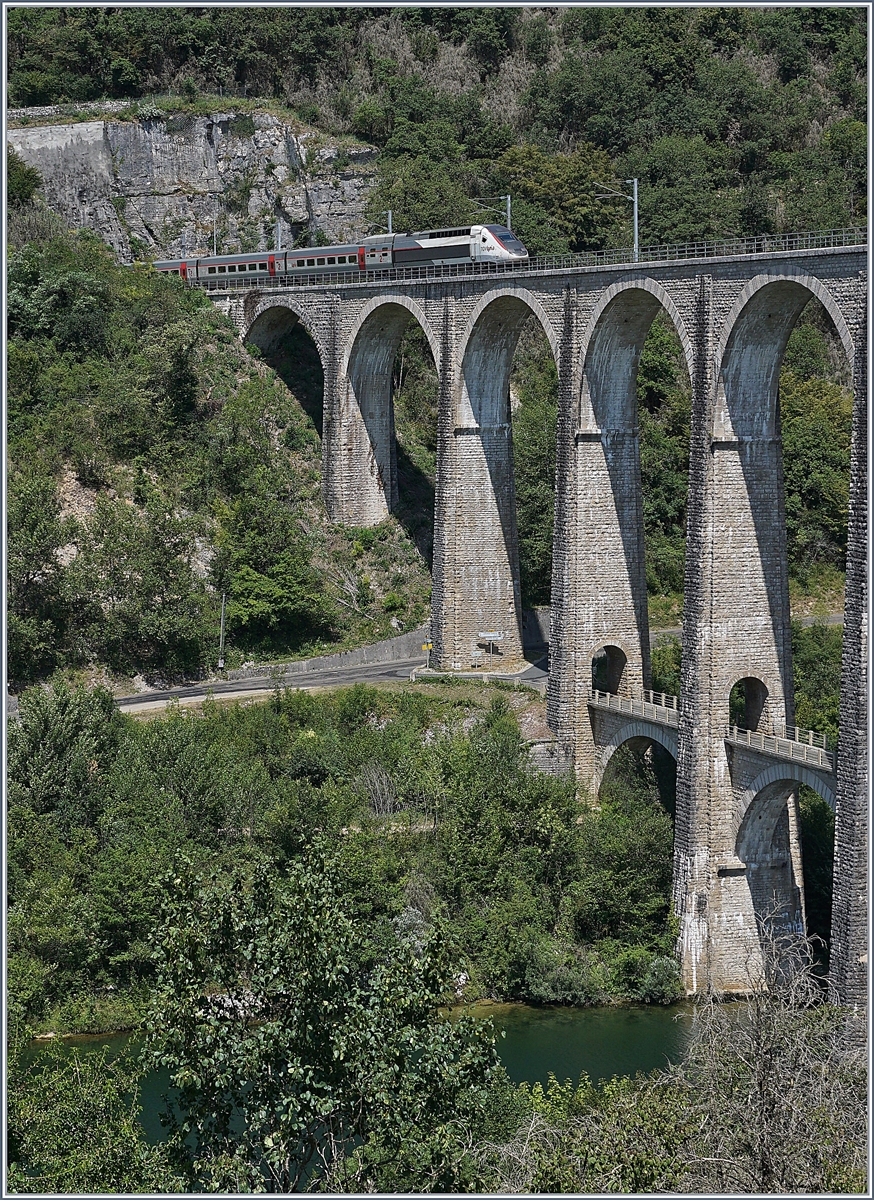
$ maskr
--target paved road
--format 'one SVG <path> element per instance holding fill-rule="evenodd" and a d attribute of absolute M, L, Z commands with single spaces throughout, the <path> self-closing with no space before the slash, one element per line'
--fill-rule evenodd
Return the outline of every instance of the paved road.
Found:
<path fill-rule="evenodd" d="M 172 700 L 197 703 L 210 696 L 261 696 L 271 693 L 276 687 L 274 675 L 268 673 L 239 680 L 221 681 L 121 697 L 116 700 L 116 706 L 123 711 L 162 709 Z M 410 678 L 411 671 L 423 668 L 423 659 L 419 656 L 391 663 L 340 667 L 328 665 L 324 669 L 290 676 L 280 681 L 280 685 L 304 690 L 318 687 L 349 686 L 359 682 L 368 683 Z M 532 665 L 517 675 L 506 675 L 487 671 L 488 678 L 509 681 L 516 679 L 536 686 L 548 677 L 545 647 L 532 652 Z M 819 617 L 806 617 L 799 619 L 802 625 L 808 626 L 823 620 L 830 625 L 843 624 L 843 613 Z M 651 640 L 663 635 L 680 636 L 681 628 L 652 630 Z"/>
<path fill-rule="evenodd" d="M 277 687 L 272 674 L 238 680 L 203 683 L 192 686 L 140 693 L 132 696 L 121 697 L 116 700 L 116 706 L 125 711 L 164 707 L 171 700 L 194 702 L 203 700 L 210 696 L 240 696 L 269 694 Z M 342 668 L 330 667 L 320 671 L 310 671 L 281 680 L 279 685 L 300 689 L 354 684 L 358 682 L 371 682 L 409 678 L 412 670 L 423 665 L 422 655 L 415 658 L 384 664 L 367 664 Z"/>

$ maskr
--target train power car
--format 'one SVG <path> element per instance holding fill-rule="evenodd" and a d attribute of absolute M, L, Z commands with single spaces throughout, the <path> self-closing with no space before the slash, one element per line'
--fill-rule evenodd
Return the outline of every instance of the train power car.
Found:
<path fill-rule="evenodd" d="M 458 228 L 371 236 L 350 244 L 171 260 L 154 262 L 155 270 L 179 275 L 191 282 L 232 285 L 272 278 L 288 278 L 316 274 L 320 275 L 408 267 L 418 268 L 472 263 L 527 264 L 527 249 L 508 228 L 497 225 L 475 225 Z"/>

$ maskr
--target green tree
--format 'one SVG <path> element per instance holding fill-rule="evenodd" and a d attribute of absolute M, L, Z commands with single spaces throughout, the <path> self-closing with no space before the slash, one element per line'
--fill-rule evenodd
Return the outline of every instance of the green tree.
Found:
<path fill-rule="evenodd" d="M 230 628 L 250 642 L 262 639 L 280 638 L 293 645 L 329 629 L 336 612 L 327 593 L 324 576 L 311 562 L 311 543 L 295 510 L 284 497 L 276 496 L 262 478 L 258 491 L 243 495 L 220 511 L 220 523 L 216 538 L 219 553 L 212 569 L 218 585 L 227 589 L 229 597 L 227 616 Z"/>
<path fill-rule="evenodd" d="M 10 678 L 25 682 L 55 665 L 62 652 L 63 636 L 69 615 L 68 575 L 62 563 L 61 550 L 72 543 L 78 528 L 75 521 L 62 518 L 54 480 L 33 467 L 11 473 L 7 496 L 7 568 L 8 626 L 7 661 Z"/>
<path fill-rule="evenodd" d="M 441 161 L 422 155 L 403 154 L 385 161 L 381 167 L 379 181 L 368 197 L 367 211 L 375 223 L 382 224 L 381 211 L 392 209 L 394 229 L 401 231 L 413 231 L 469 222 L 471 203 L 464 172 Z"/>
<path fill-rule="evenodd" d="M 99 816 L 106 772 L 115 758 L 123 719 L 114 708 L 111 695 L 104 687 L 89 691 L 81 687 L 73 689 L 58 681 L 51 689 L 33 688 L 22 695 L 19 707 L 19 719 L 10 726 L 8 744 L 8 777 L 10 806 L 26 808 L 37 816 L 50 815 L 61 832 L 73 835 L 84 826 L 93 828 Z"/>
<path fill-rule="evenodd" d="M 614 198 L 600 199 L 598 183 L 610 185 L 615 173 L 609 157 L 594 145 L 584 143 L 569 154 L 546 153 L 537 146 L 528 144 L 510 148 L 498 159 L 493 168 L 494 186 L 511 193 L 515 206 L 514 227 L 532 254 L 568 249 L 575 251 L 603 248 L 617 229 L 620 214 L 625 215 Z M 557 236 L 565 241 L 565 246 L 549 244 Z"/>
<path fill-rule="evenodd" d="M 791 570 L 803 580 L 812 577 L 822 565 L 843 568 L 845 558 L 849 496 L 849 454 L 852 402 L 850 394 L 836 384 L 820 378 L 803 379 L 790 369 L 784 369 L 781 375 L 780 403 L 786 500 L 787 541 Z"/>
<path fill-rule="evenodd" d="M 360 958 L 358 931 L 325 867 L 311 853 L 309 865 L 294 864 L 284 880 L 262 867 L 245 876 L 220 870 L 196 877 L 182 862 L 165 880 L 164 915 L 155 937 L 158 975 L 150 1038 L 152 1060 L 167 1071 L 176 1094 L 170 1106 L 177 1154 L 194 1189 L 295 1191 L 317 1181 L 330 1190 L 456 1190 L 472 1183 L 463 1152 L 465 1130 L 483 1109 L 497 1064 L 490 1028 L 469 1020 L 451 1023 L 434 1015 L 451 991 L 453 973 L 443 940 L 430 936 L 423 947 L 397 942 L 386 957 L 370 962 Z"/>
<path fill-rule="evenodd" d="M 549 604 L 551 600 L 551 579 L 554 524 L 556 427 L 558 407 L 558 374 L 553 354 L 540 329 L 532 335 L 533 323 L 521 336 L 513 367 L 514 385 L 518 392 L 519 406 L 513 413 L 513 450 L 522 599 L 526 607 Z"/>
<path fill-rule="evenodd" d="M 143 1069 L 127 1057 L 108 1062 L 106 1052 L 89 1054 L 67 1049 L 59 1042 L 44 1051 L 37 1066 L 27 1060 L 24 1029 L 13 1021 L 7 1068 L 7 1183 L 12 1193 L 60 1193 L 65 1194 L 175 1192 L 182 1182 L 170 1171 L 166 1145 L 148 1146 L 139 1117 L 141 1109 L 135 1097 Z"/>
<path fill-rule="evenodd" d="M 12 146 L 7 144 L 7 205 L 21 205 L 28 204 L 42 185 L 43 181 L 39 171 L 28 164 Z"/>
<path fill-rule="evenodd" d="M 135 668 L 176 672 L 195 667 L 202 660 L 206 611 L 215 604 L 191 566 L 194 546 L 193 521 L 178 516 L 160 493 L 150 496 L 142 510 L 100 494 L 75 568 L 82 596 L 88 595 L 85 579 L 92 580 L 91 605 L 83 605 L 79 620 L 86 638 L 115 669 Z"/>

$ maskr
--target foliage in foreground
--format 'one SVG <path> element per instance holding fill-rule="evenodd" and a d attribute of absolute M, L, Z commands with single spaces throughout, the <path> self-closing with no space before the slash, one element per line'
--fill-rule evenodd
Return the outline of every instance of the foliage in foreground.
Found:
<path fill-rule="evenodd" d="M 354 919 L 350 904 L 341 899 L 342 883 L 320 860 L 317 847 L 306 864 L 296 862 L 282 879 L 263 866 L 250 874 L 219 872 L 198 876 L 179 863 L 165 880 L 166 898 L 156 939 L 158 979 L 150 1024 L 152 1062 L 167 1070 L 176 1093 L 171 1106 L 176 1151 L 193 1191 L 295 1191 L 314 1186 L 343 1191 L 465 1190 L 470 1178 L 465 1139 L 481 1118 L 498 1066 L 491 1024 L 464 1018 L 453 1021 L 435 1016 L 439 1006 L 454 998 L 456 973 L 440 930 L 398 928 L 375 942 L 373 924 Z"/>
<path fill-rule="evenodd" d="M 11 1193 L 55 1193 L 82 1194 L 101 1192 L 125 1193 L 181 1190 L 184 1181 L 171 1170 L 166 1145 L 147 1145 L 139 1118 L 141 1110 L 135 1095 L 143 1073 L 143 1064 L 123 1057 L 109 1063 L 105 1051 L 96 1054 L 70 1053 L 57 1041 L 35 1059 L 26 1052 L 26 1033 L 15 1016 L 10 1023 L 10 1043 L 8 1056 L 7 1185 Z"/>
<path fill-rule="evenodd" d="M 449 994 L 459 965 L 446 955 L 446 941 L 400 928 L 379 949 L 340 901 L 323 866 L 299 866 L 286 878 L 195 876 L 181 861 L 168 881 L 166 916 L 156 938 L 162 970 L 148 1061 L 167 1066 L 178 1089 L 169 1143 L 148 1147 L 137 1124 L 137 1105 L 118 1094 L 136 1081 L 103 1058 L 52 1050 L 47 1063 L 28 1075 L 15 1047 L 11 1075 L 9 1157 L 12 1190 L 176 1191 L 186 1189 L 527 1193 L 858 1194 L 865 1190 L 867 1059 L 858 1038 L 862 1021 L 823 1002 L 825 982 L 803 960 L 787 959 L 756 981 L 746 1002 L 724 1005 L 707 997 L 697 1007 L 682 1060 L 665 1071 L 596 1085 L 550 1078 L 547 1086 L 512 1086 L 497 1065 L 489 1026 L 464 1020 L 450 1023 L 434 1009 Z"/>
<path fill-rule="evenodd" d="M 702 1194 L 821 1193 L 861 1193 L 866 1184 L 866 1055 L 848 1029 L 848 1021 L 860 1026 L 864 1022 L 822 1002 L 824 981 L 812 973 L 810 947 L 773 941 L 763 936 L 769 955 L 776 945 L 780 955 L 770 959 L 766 978 L 751 981 L 751 994 L 744 1003 L 725 1005 L 712 996 L 697 1005 L 690 1038 L 681 1063 L 653 1076 L 616 1080 L 596 1089 L 585 1076 L 577 1087 L 552 1079 L 547 1087 L 521 1088 L 530 1107 L 514 1138 L 504 1142 L 485 1140 L 475 1148 L 493 1190 L 508 1192 L 676 1192 Z M 798 970 L 785 970 L 791 954 Z"/>

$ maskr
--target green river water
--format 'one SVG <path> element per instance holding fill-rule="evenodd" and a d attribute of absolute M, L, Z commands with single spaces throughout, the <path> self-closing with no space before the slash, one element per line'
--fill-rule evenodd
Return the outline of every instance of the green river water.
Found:
<path fill-rule="evenodd" d="M 680 1058 L 691 1023 L 692 1005 L 586 1008 L 534 1008 L 521 1005 L 482 1004 L 472 1009 L 473 1015 L 490 1018 L 499 1032 L 497 1047 L 501 1060 L 513 1082 L 546 1082 L 550 1073 L 576 1082 L 584 1071 L 595 1081 L 659 1069 Z M 149 1141 L 161 1139 L 160 1110 L 169 1081 L 165 1072 L 151 1072 L 143 1081 L 141 1090 L 142 1122 Z M 128 1035 L 79 1037 L 65 1041 L 65 1045 L 86 1052 L 96 1052 L 106 1047 L 113 1056 L 135 1041 Z M 45 1044 L 32 1043 L 32 1052 L 35 1062 Z"/>

